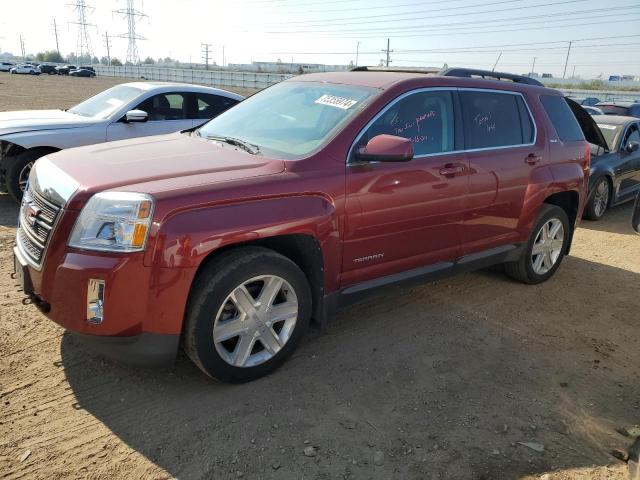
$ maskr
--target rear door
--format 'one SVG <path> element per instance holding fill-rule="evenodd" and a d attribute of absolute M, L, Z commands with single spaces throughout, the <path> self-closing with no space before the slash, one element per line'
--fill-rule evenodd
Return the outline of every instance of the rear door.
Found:
<path fill-rule="evenodd" d="M 534 170 L 545 165 L 547 158 L 546 142 L 543 134 L 536 137 L 536 127 L 523 95 L 517 92 L 497 90 L 461 89 L 460 93 L 464 124 L 464 141 L 469 167 L 469 198 L 463 226 L 463 256 L 484 251 L 503 245 L 522 241 L 522 232 L 518 232 L 526 192 Z"/>
<path fill-rule="evenodd" d="M 169 92 L 151 96 L 133 108 L 147 112 L 148 118 L 147 122 L 125 123 L 123 118 L 107 126 L 107 141 L 119 140 L 133 138 L 171 133 L 190 128 L 194 125 L 194 120 L 189 113 L 189 93 L 179 92 Z"/>

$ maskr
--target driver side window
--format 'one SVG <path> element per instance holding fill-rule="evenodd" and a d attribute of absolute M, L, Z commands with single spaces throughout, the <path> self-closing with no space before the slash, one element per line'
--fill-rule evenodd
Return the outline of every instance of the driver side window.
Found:
<path fill-rule="evenodd" d="M 149 121 L 183 120 L 187 118 L 187 102 L 184 94 L 178 93 L 163 93 L 151 97 L 145 100 L 135 108 L 147 112 Z"/>
<path fill-rule="evenodd" d="M 391 105 L 368 129 L 358 143 L 357 148 L 363 146 L 375 136 L 383 134 L 398 136 L 406 138 L 412 142 L 415 156 L 448 152 L 454 150 L 454 111 L 452 93 L 447 91 L 424 91 L 411 94 Z"/>

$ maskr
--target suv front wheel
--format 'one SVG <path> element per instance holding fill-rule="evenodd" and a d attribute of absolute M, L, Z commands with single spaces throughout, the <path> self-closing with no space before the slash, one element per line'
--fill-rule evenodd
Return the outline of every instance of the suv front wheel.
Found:
<path fill-rule="evenodd" d="M 245 247 L 226 253 L 204 267 L 195 281 L 189 302 L 183 341 L 186 352 L 198 367 L 210 376 L 222 381 L 237 383 L 249 381 L 270 373 L 283 363 L 296 347 L 308 325 L 311 312 L 311 297 L 309 285 L 304 274 L 296 264 L 287 258 L 271 250 L 258 247 Z"/>
<path fill-rule="evenodd" d="M 505 271 L 511 277 L 528 284 L 536 284 L 547 280 L 555 273 L 563 259 L 566 248 L 570 238 L 571 228 L 566 212 L 558 206 L 547 204 L 543 204 L 526 246 L 521 257 L 518 261 L 505 264 Z"/>

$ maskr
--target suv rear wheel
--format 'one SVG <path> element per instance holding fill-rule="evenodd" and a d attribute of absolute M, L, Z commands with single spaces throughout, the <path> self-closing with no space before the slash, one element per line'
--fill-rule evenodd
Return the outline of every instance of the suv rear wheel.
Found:
<path fill-rule="evenodd" d="M 518 261 L 505 264 L 505 271 L 511 277 L 528 284 L 536 284 L 547 280 L 554 274 L 563 259 L 570 236 L 570 225 L 566 212 L 561 208 L 554 205 L 543 204 L 537 220 L 532 230 L 529 240 L 523 253 Z"/>
<path fill-rule="evenodd" d="M 208 265 L 198 274 L 189 301 L 184 336 L 185 350 L 194 363 L 208 375 L 222 381 L 238 383 L 252 380 L 270 373 L 283 363 L 296 347 L 308 325 L 311 311 L 311 297 L 309 285 L 304 274 L 296 264 L 284 256 L 265 248 L 247 247 L 224 254 Z"/>

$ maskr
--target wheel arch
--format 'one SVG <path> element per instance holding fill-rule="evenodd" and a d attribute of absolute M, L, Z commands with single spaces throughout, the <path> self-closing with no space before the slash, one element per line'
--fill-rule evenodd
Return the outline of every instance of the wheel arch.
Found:
<path fill-rule="evenodd" d="M 296 264 L 303 272 L 309 283 L 312 296 L 312 318 L 320 320 L 323 314 L 324 282 L 323 276 L 324 268 L 324 263 L 321 246 L 316 238 L 308 234 L 285 234 L 237 243 L 230 244 L 209 253 L 198 266 L 192 281 L 192 286 L 201 272 L 212 262 L 216 261 L 220 256 L 231 251 L 251 247 L 262 247 L 273 251 L 287 258 Z"/>
<path fill-rule="evenodd" d="M 577 225 L 578 215 L 580 204 L 580 196 L 578 192 L 574 190 L 566 190 L 551 194 L 544 199 L 543 203 L 560 207 L 564 210 L 568 217 L 571 228 L 569 241 L 566 248 L 565 254 L 569 254 L 575 229 Z"/>

